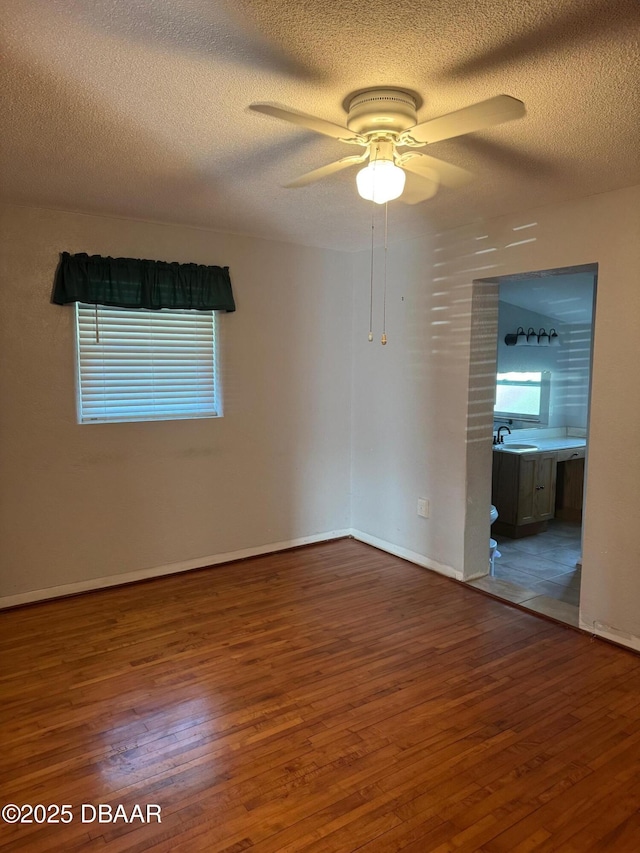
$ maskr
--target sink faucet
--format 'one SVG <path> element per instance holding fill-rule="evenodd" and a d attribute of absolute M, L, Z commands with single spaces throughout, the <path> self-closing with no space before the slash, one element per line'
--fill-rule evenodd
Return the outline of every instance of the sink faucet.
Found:
<path fill-rule="evenodd" d="M 506 430 L 511 435 L 511 431 L 509 427 L 505 425 L 498 426 L 496 437 L 496 444 L 504 444 L 504 437 L 501 433 L 502 430 Z"/>

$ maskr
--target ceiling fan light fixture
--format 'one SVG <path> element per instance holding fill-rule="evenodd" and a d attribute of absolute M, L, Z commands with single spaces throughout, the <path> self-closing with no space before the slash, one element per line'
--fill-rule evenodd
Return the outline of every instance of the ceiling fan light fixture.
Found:
<path fill-rule="evenodd" d="M 366 200 L 382 204 L 400 197 L 404 189 L 405 181 L 405 172 L 391 161 L 378 159 L 370 163 L 358 172 L 356 178 L 357 187 L 359 195 Z"/>
<path fill-rule="evenodd" d="M 364 149 L 363 153 L 346 157 L 315 169 L 286 184 L 287 188 L 302 187 L 370 159 L 369 165 L 360 171 L 357 177 L 358 192 L 365 199 L 381 204 L 404 195 L 405 170 L 423 180 L 413 180 L 401 201 L 410 204 L 418 204 L 432 197 L 440 184 L 454 189 L 466 185 L 474 177 L 464 169 L 415 150 L 431 143 L 469 134 L 499 124 L 521 118 L 526 112 L 524 103 L 507 95 L 498 95 L 447 114 L 419 122 L 417 116 L 423 100 L 418 93 L 395 87 L 366 89 L 351 93 L 342 104 L 347 115 L 346 126 L 271 103 L 250 103 L 251 110 L 310 130 L 346 144 L 356 145 Z M 409 147 L 409 151 L 400 154 L 397 148 Z"/>

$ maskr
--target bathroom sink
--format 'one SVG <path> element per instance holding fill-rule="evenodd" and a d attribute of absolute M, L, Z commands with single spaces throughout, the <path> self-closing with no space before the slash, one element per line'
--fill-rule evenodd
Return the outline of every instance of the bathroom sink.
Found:
<path fill-rule="evenodd" d="M 536 450 L 538 449 L 537 445 L 532 444 L 514 443 L 503 444 L 503 449 L 510 450 Z"/>

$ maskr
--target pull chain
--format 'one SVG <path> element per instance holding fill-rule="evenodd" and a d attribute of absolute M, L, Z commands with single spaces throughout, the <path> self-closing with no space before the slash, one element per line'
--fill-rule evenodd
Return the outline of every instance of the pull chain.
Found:
<path fill-rule="evenodd" d="M 381 340 L 381 345 L 386 345 L 387 341 L 386 328 L 386 304 L 387 282 L 387 269 L 388 229 L 388 202 L 385 202 L 385 209 L 384 240 L 384 269 L 383 302 L 383 330 Z"/>
<path fill-rule="evenodd" d="M 372 203 L 371 237 L 371 253 L 370 276 L 370 318 L 368 339 L 371 343 L 373 340 L 372 322 L 373 310 L 373 288 L 374 266 L 374 217 L 375 211 Z"/>

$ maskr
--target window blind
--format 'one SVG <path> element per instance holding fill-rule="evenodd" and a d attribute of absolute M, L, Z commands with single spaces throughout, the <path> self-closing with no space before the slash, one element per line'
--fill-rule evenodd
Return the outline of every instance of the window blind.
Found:
<path fill-rule="evenodd" d="M 80 423 L 95 422 L 162 420 L 218 416 L 218 409 L 215 354 L 215 316 L 213 312 L 165 309 L 155 311 L 142 309 L 134 310 L 76 303 L 78 386 L 78 413 Z"/>

